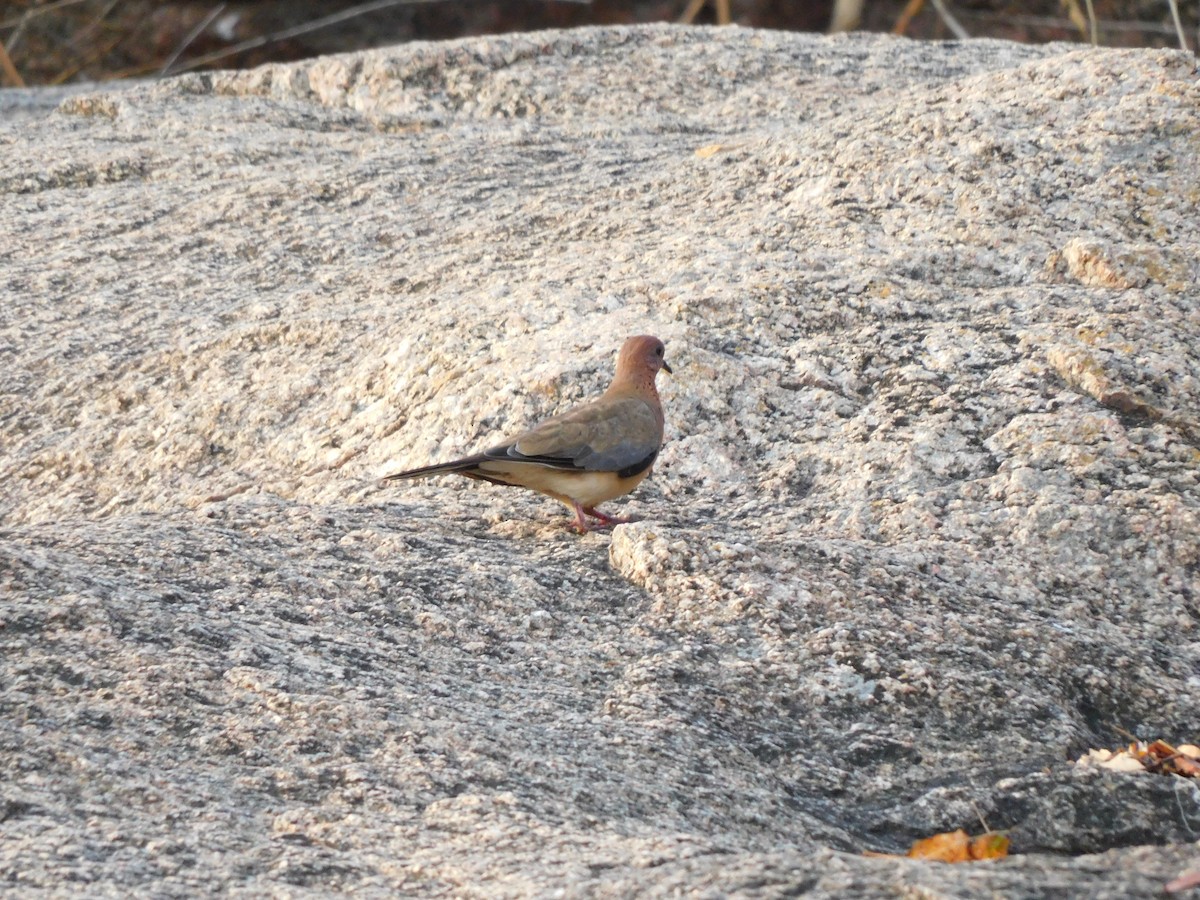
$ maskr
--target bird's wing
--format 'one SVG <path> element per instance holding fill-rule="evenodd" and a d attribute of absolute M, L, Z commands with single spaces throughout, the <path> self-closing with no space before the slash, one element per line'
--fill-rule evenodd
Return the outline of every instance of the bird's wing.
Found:
<path fill-rule="evenodd" d="M 656 456 L 662 442 L 662 423 L 651 404 L 638 397 L 626 396 L 601 399 L 540 423 L 508 444 L 486 451 L 483 455 L 488 458 L 529 462 L 556 468 L 633 474 L 649 466 Z"/>

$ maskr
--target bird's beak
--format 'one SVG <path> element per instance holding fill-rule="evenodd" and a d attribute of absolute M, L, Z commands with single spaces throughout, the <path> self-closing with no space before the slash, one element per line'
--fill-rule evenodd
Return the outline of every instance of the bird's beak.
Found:
<path fill-rule="evenodd" d="M 661 367 L 669 374 L 673 374 L 673 371 L 669 364 L 664 360 Z"/>

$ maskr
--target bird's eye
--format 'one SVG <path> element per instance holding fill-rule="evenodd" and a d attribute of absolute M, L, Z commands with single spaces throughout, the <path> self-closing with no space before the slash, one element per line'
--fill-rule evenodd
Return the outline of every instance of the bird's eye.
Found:
<path fill-rule="evenodd" d="M 656 347 L 656 355 L 661 358 L 664 354 L 664 347 L 660 345 L 660 346 Z"/>

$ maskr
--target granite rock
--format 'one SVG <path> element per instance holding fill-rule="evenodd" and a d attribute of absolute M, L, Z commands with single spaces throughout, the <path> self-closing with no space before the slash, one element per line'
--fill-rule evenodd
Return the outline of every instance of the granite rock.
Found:
<path fill-rule="evenodd" d="M 70 95 L 51 113 L 0 118 L 0 396 L 0 761 L 0 885 L 62 896 L 333 893 L 451 895 L 1147 896 L 1200 862 L 1200 791 L 1192 781 L 1076 765 L 1086 750 L 1142 739 L 1195 740 L 1200 708 L 1200 87 L 1191 55 L 652 26 L 540 33 L 410 46 Z M 384 486 L 380 475 L 466 451 L 603 389 L 622 337 L 643 331 L 663 337 L 676 376 L 661 379 L 669 433 L 652 479 L 613 508 L 640 520 L 580 538 L 545 497 L 452 479 Z M 860 855 L 980 823 L 1010 832 L 1012 858 L 960 867 Z"/>

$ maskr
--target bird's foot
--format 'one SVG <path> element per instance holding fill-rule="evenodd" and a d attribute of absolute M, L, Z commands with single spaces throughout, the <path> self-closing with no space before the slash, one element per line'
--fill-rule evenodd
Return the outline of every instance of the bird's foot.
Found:
<path fill-rule="evenodd" d="M 583 512 L 592 517 L 598 520 L 601 525 L 606 527 L 618 524 L 625 524 L 634 520 L 624 517 L 614 517 L 601 512 L 593 507 L 583 507 Z"/>
<path fill-rule="evenodd" d="M 585 509 L 577 503 L 573 503 L 575 515 L 575 519 L 571 526 L 578 534 L 583 535 L 588 533 L 589 529 L 588 523 L 585 514 Z"/>
<path fill-rule="evenodd" d="M 575 519 L 570 526 L 580 534 L 585 534 L 598 527 L 609 527 L 614 525 L 627 523 L 634 520 L 627 518 L 611 516 L 598 510 L 594 507 L 573 504 Z M 596 524 L 589 523 L 588 517 L 596 520 Z"/>

